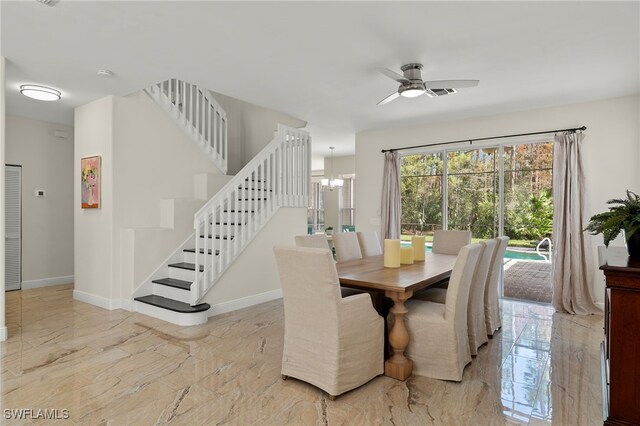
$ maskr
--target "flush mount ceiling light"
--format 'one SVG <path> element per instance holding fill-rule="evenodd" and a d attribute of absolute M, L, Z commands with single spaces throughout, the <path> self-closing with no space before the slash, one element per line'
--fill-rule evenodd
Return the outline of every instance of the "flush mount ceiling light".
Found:
<path fill-rule="evenodd" d="M 106 69 L 102 69 L 97 71 L 97 75 L 104 78 L 108 78 L 113 77 L 114 73 L 110 70 Z"/>
<path fill-rule="evenodd" d="M 43 86 L 35 85 L 20 85 L 20 93 L 30 98 L 43 101 L 56 101 L 61 99 L 61 92 L 55 89 Z"/>

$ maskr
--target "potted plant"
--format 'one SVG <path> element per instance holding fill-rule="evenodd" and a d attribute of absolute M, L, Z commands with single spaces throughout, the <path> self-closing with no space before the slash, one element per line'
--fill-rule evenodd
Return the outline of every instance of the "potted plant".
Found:
<path fill-rule="evenodd" d="M 616 238 L 624 230 L 629 256 L 633 258 L 640 258 L 640 197 L 632 191 L 626 190 L 627 199 L 612 199 L 607 201 L 607 204 L 613 205 L 608 212 L 599 213 L 591 217 L 589 224 L 585 229 L 592 235 L 602 234 L 604 239 L 604 244 L 608 247 L 610 242 Z"/>
<path fill-rule="evenodd" d="M 325 233 L 328 235 L 332 235 L 333 233 L 333 227 L 330 226 L 325 229 Z"/>

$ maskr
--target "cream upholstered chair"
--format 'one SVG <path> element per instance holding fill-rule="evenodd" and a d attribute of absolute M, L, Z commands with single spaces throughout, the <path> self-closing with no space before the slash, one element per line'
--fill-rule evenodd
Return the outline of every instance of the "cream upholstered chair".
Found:
<path fill-rule="evenodd" d="M 502 269 L 503 271 L 504 256 L 510 237 L 503 236 L 496 239 L 497 245 L 491 266 L 485 290 L 485 297 L 484 301 L 485 307 L 486 334 L 493 337 L 494 332 L 502 327 L 499 309 L 498 288 Z"/>
<path fill-rule="evenodd" d="M 325 249 L 330 249 L 326 235 L 327 234 L 317 234 L 313 235 L 303 235 L 295 236 L 296 247 L 318 248 Z M 349 288 L 341 287 L 341 291 L 342 297 L 348 297 L 357 294 L 363 293 L 363 291 L 358 290 Z"/>
<path fill-rule="evenodd" d="M 295 240 L 296 246 L 301 247 L 315 248 L 330 249 L 328 243 L 326 234 L 316 234 L 312 235 L 301 235 L 295 236 Z"/>
<path fill-rule="evenodd" d="M 470 352 L 472 356 L 477 355 L 479 347 L 488 342 L 486 330 L 484 299 L 485 292 L 485 288 L 497 245 L 497 241 L 492 239 L 480 243 L 481 249 L 479 260 L 476 267 L 471 284 L 469 294 L 469 299 L 467 311 L 467 326 Z M 434 288 L 418 293 L 415 297 L 419 299 L 440 303 L 445 303 L 446 299 L 447 289 L 441 288 Z"/>
<path fill-rule="evenodd" d="M 461 249 L 453 269 L 446 296 L 446 302 L 443 304 L 415 299 L 411 299 L 404 304 L 408 310 L 406 317 L 410 341 L 405 353 L 407 357 L 413 361 L 413 373 L 420 375 L 443 380 L 461 381 L 464 368 L 471 360 L 467 329 L 467 307 L 470 285 L 480 255 L 481 247 L 478 243 L 466 246 Z"/>
<path fill-rule="evenodd" d="M 470 244 L 472 235 L 470 231 L 446 230 L 435 230 L 432 245 L 432 252 L 435 253 L 457 255 L 460 249 L 466 245 Z"/>
<path fill-rule="evenodd" d="M 364 232 L 357 232 L 357 238 L 360 246 L 362 257 L 366 257 L 382 255 L 383 253 L 377 233 L 374 231 L 368 231 Z"/>
<path fill-rule="evenodd" d="M 384 322 L 374 309 L 369 294 L 362 294 L 341 299 L 335 264 L 329 249 L 274 247 L 284 300 L 284 343 L 282 369 L 283 378 L 292 377 L 302 380 L 320 388 L 334 397 L 362 385 L 383 372 Z"/>
<path fill-rule="evenodd" d="M 352 232 L 338 232 L 333 235 L 333 241 L 336 253 L 336 258 L 337 262 L 363 258 L 356 233 Z"/>

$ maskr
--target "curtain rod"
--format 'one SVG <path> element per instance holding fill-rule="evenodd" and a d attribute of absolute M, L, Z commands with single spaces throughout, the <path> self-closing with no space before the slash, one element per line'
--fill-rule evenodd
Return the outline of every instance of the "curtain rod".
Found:
<path fill-rule="evenodd" d="M 574 132 L 579 130 L 583 131 L 587 129 L 586 125 L 578 128 L 571 128 L 536 132 L 526 133 L 496 136 L 480 138 L 459 140 L 439 143 L 431 144 L 426 144 L 404 147 L 399 148 L 385 149 L 381 150 L 382 153 L 426 147 L 430 147 L 437 146 L 468 142 L 471 144 L 476 141 L 480 141 L 513 137 L 536 135 L 572 131 Z"/>

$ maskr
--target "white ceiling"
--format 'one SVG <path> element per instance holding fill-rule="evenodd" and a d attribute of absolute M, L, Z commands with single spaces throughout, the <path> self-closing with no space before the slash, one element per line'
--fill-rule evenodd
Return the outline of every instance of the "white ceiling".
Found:
<path fill-rule="evenodd" d="M 310 123 L 316 155 L 328 155 L 328 147 L 336 145 L 336 156 L 353 153 L 356 131 L 486 115 L 640 93 L 640 2 L 256 2 L 85 2 L 62 0 L 53 8 L 31 0 L 1 2 L 1 54 L 7 58 L 7 113 L 62 123 L 73 123 L 73 108 L 108 94 L 125 95 L 171 76 L 197 83 L 221 93 L 293 115 Z M 398 68 L 406 62 L 423 62 L 425 79 L 481 79 L 479 87 L 441 98 L 399 99 L 382 107 L 375 103 L 395 90 L 398 84 L 376 72 L 375 67 Z M 61 89 L 64 100 L 53 103 L 37 102 L 18 95 L 17 86 L 26 83 L 38 83 Z M 106 68 L 116 73 L 113 79 L 98 78 L 96 70 Z"/>

